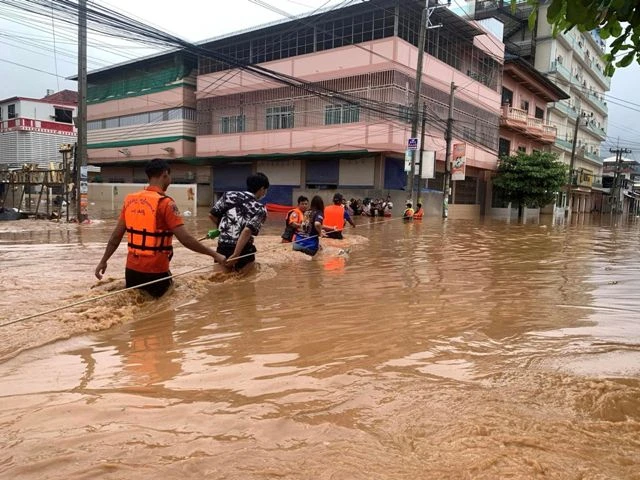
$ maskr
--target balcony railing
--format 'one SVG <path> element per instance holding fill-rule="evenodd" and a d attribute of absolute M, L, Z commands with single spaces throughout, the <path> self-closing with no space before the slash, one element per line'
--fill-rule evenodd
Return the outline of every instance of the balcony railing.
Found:
<path fill-rule="evenodd" d="M 508 120 L 512 120 L 526 124 L 527 122 L 528 114 L 526 110 L 518 109 L 513 107 L 505 106 L 503 108 L 503 114 Z"/>
<path fill-rule="evenodd" d="M 569 81 L 571 80 L 571 73 L 569 69 L 563 65 L 560 61 L 556 60 L 554 60 L 551 64 L 550 72 L 556 72 L 566 80 Z"/>
<path fill-rule="evenodd" d="M 558 101 L 553 104 L 553 107 L 562 112 L 566 115 L 570 117 L 576 117 L 577 115 L 577 110 L 562 101 Z"/>

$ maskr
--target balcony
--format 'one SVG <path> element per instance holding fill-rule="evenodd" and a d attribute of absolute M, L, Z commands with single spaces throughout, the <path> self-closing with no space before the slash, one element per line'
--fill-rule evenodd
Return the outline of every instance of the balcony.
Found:
<path fill-rule="evenodd" d="M 567 140 L 563 140 L 559 138 L 555 138 L 555 145 L 559 148 L 561 148 L 569 152 L 571 152 L 572 148 L 572 142 L 571 142 Z"/>
<path fill-rule="evenodd" d="M 565 80 L 571 82 L 571 73 L 568 68 L 563 65 L 559 60 L 552 61 L 549 73 L 556 73 Z"/>
<path fill-rule="evenodd" d="M 568 117 L 573 118 L 577 117 L 577 111 L 574 106 L 570 106 L 565 102 L 563 101 L 553 102 L 552 107 L 555 109 L 561 114 Z"/>
<path fill-rule="evenodd" d="M 590 91 L 584 95 L 584 98 L 599 111 L 600 114 L 607 115 L 608 113 L 608 109 L 607 104 L 602 98 L 602 96 L 594 92 Z"/>
<path fill-rule="evenodd" d="M 503 112 L 500 120 L 501 126 L 508 128 L 543 143 L 553 143 L 557 135 L 556 127 L 546 123 L 541 119 L 529 116 L 525 110 L 515 108 L 504 105 Z"/>
<path fill-rule="evenodd" d="M 523 133 L 527 130 L 527 125 L 528 113 L 524 110 L 519 109 L 505 105 L 503 109 L 500 121 L 500 125 L 511 129 Z"/>

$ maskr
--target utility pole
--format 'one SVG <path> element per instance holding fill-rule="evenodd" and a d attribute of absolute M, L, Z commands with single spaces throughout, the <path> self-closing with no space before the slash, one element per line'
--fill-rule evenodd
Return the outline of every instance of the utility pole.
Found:
<path fill-rule="evenodd" d="M 623 154 L 633 153 L 630 149 L 624 148 L 616 148 L 609 151 L 616 154 L 616 156 L 613 185 L 611 189 L 612 198 L 614 201 L 612 206 L 612 210 L 615 209 L 617 213 L 622 213 L 621 199 L 622 195 L 622 190 L 621 171 Z"/>
<path fill-rule="evenodd" d="M 86 0 L 79 0 L 78 5 L 78 97 L 77 132 L 76 175 L 76 197 L 77 203 L 76 207 L 78 224 L 88 218 L 87 209 L 86 173 L 87 157 L 87 13 Z"/>
<path fill-rule="evenodd" d="M 434 26 L 430 24 L 430 18 L 433 11 L 438 8 L 447 6 L 445 5 L 438 5 L 439 0 L 435 0 L 435 6 L 428 6 L 432 0 L 425 0 L 425 5 L 422 11 L 418 42 L 418 53 L 415 83 L 415 91 L 412 109 L 411 138 L 417 138 L 420 100 L 421 93 L 425 43 L 428 29 L 441 27 L 441 25 Z M 416 161 L 417 150 L 411 150 L 411 169 L 409 175 L 408 183 L 411 199 L 414 207 L 416 203 L 414 183 L 415 183 Z M 420 180 L 418 180 L 418 192 L 419 188 Z M 451 0 L 446 4 L 450 6 Z"/>
<path fill-rule="evenodd" d="M 418 184 L 417 189 L 417 201 L 420 201 L 421 188 L 422 178 L 422 174 L 424 166 L 424 150 L 426 134 L 426 121 L 427 107 L 426 102 L 423 102 L 422 116 L 421 129 L 420 152 L 420 160 L 418 168 L 418 175 L 417 180 Z"/>
<path fill-rule="evenodd" d="M 415 83 L 415 90 L 413 102 L 411 130 L 410 138 L 417 138 L 418 118 L 419 106 L 422 82 L 424 51 L 425 41 L 430 12 L 429 5 L 429 0 L 425 0 L 425 6 L 422 11 L 418 42 L 418 52 Z M 408 182 L 410 197 L 413 204 L 415 207 L 415 190 L 414 186 L 415 178 L 416 154 L 416 150 L 411 150 L 411 163 Z"/>
<path fill-rule="evenodd" d="M 567 215 L 570 216 L 572 209 L 572 193 L 571 193 L 573 182 L 573 173 L 575 161 L 577 138 L 580 121 L 581 117 L 580 105 L 578 102 L 578 115 L 576 119 L 574 128 L 572 148 L 570 160 L 568 177 L 567 188 Z"/>
<path fill-rule="evenodd" d="M 451 168 L 450 164 L 451 160 L 451 148 L 453 124 L 454 120 L 453 118 L 454 108 L 454 94 L 456 87 L 455 83 L 451 82 L 449 105 L 449 109 L 447 121 L 447 126 L 445 134 L 446 145 L 445 158 L 445 165 L 443 189 L 443 201 L 442 218 L 448 218 L 448 208 L 451 185 Z"/>

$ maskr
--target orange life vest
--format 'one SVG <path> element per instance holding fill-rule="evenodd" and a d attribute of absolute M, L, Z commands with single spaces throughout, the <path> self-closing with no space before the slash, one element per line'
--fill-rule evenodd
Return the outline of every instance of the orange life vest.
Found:
<path fill-rule="evenodd" d="M 296 218 L 295 223 L 301 224 L 303 220 L 303 216 L 304 216 L 302 212 L 298 207 L 292 209 L 287 213 L 286 220 L 286 225 L 290 224 L 292 220 L 292 216 L 295 212 Z"/>
<path fill-rule="evenodd" d="M 171 198 L 151 190 L 143 190 L 143 191 L 127 195 L 124 204 L 124 213 L 126 228 L 128 235 L 128 249 L 131 254 L 142 256 L 152 256 L 160 253 L 172 257 L 172 232 L 167 230 L 159 230 L 157 226 L 157 213 L 160 202 Z"/>
<path fill-rule="evenodd" d="M 409 208 L 406 208 L 403 214 L 403 218 L 406 219 L 412 219 L 414 216 L 414 211 L 411 207 L 407 207 Z"/>
<path fill-rule="evenodd" d="M 332 227 L 340 231 L 344 229 L 345 222 L 344 215 L 344 207 L 341 205 L 332 205 L 325 207 L 324 212 L 323 226 Z"/>
<path fill-rule="evenodd" d="M 424 212 L 422 208 L 419 208 L 414 214 L 413 218 L 416 219 L 422 219 L 424 215 Z"/>

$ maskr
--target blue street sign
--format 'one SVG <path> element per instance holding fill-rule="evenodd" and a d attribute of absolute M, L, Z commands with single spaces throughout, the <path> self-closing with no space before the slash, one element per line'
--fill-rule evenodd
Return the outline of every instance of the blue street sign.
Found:
<path fill-rule="evenodd" d="M 418 148 L 418 138 L 409 138 L 407 144 L 407 149 L 410 150 L 417 150 Z"/>

